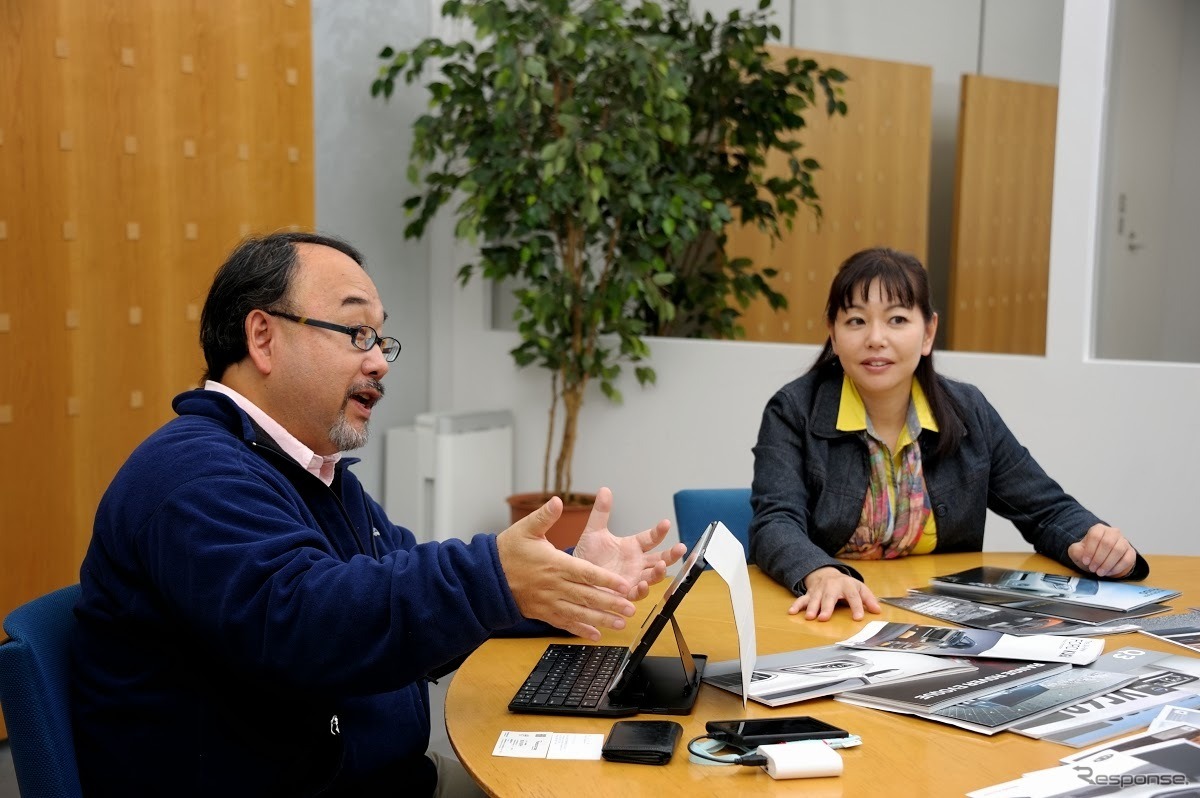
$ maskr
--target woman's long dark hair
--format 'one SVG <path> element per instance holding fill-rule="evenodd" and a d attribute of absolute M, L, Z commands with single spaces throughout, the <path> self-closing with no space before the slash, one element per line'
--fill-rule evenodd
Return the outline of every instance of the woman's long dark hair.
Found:
<path fill-rule="evenodd" d="M 917 308 L 927 323 L 934 318 L 927 273 L 922 264 L 913 255 L 886 248 L 872 248 L 855 253 L 842 263 L 832 283 L 826 307 L 826 323 L 832 327 L 839 311 L 849 310 L 857 298 L 867 303 L 871 286 L 878 280 L 883 295 L 888 301 L 910 309 Z M 966 431 L 957 402 L 947 392 L 935 370 L 932 351 L 919 359 L 915 373 L 939 427 L 939 441 L 936 451 L 939 456 L 954 452 Z M 832 341 L 827 338 L 824 348 L 808 372 L 843 372 L 840 362 L 833 350 Z"/>

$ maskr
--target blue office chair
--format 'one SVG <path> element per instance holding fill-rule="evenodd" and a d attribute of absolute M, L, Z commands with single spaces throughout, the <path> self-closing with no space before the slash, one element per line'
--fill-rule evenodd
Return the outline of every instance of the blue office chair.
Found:
<path fill-rule="evenodd" d="M 72 585 L 35 599 L 17 608 L 4 620 L 3 627 L 8 639 L 0 644 L 0 701 L 9 735 L 11 752 L 21 798 L 81 798 L 82 793 L 78 774 L 70 711 L 70 640 L 75 621 L 73 609 L 80 594 L 80 585 Z"/>
<path fill-rule="evenodd" d="M 751 490 L 747 488 L 731 488 L 727 489 L 686 489 L 677 491 L 673 497 L 679 537 L 691 550 L 711 521 L 721 521 L 730 530 L 743 546 L 749 560 L 749 547 L 748 530 L 752 515 L 750 500 Z"/>

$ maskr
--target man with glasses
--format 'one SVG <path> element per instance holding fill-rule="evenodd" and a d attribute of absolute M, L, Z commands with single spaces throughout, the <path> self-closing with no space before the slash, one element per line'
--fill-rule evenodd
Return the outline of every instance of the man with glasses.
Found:
<path fill-rule="evenodd" d="M 74 720 L 80 773 L 86 796 L 446 795 L 469 782 L 456 763 L 426 755 L 430 726 L 427 678 L 446 670 L 492 634 L 524 625 L 545 634 L 550 625 L 595 640 L 601 628 L 621 629 L 639 599 L 683 553 L 683 544 L 656 552 L 670 526 L 666 520 L 636 536 L 616 537 L 606 529 L 612 494 L 603 488 L 574 556 L 555 550 L 544 534 L 562 511 L 558 498 L 498 535 L 417 545 L 412 532 L 393 524 L 352 474 L 342 452 L 364 445 L 373 408 L 384 395 L 383 379 L 402 346 L 381 334 L 387 315 L 357 251 L 338 239 L 307 233 L 283 233 L 245 241 L 217 272 L 203 310 L 200 337 L 207 365 L 204 387 L 175 397 L 176 418 L 154 433 L 128 459 L 101 500 L 83 567 L 74 660 Z"/>

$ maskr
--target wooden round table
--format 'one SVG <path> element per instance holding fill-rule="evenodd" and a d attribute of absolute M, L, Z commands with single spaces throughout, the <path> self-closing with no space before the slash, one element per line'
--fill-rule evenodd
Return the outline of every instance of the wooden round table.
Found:
<path fill-rule="evenodd" d="M 491 755 L 502 730 L 606 734 L 615 719 L 519 714 L 508 713 L 506 705 L 552 639 L 492 639 L 472 654 L 453 677 L 446 699 L 446 722 L 450 740 L 461 763 L 490 796 L 569 796 L 573 798 L 650 795 L 717 796 L 803 792 L 806 796 L 932 796 L 957 795 L 1016 778 L 1027 771 L 1055 766 L 1072 749 L 1005 731 L 990 737 L 926 720 L 848 705 L 826 697 L 774 709 L 751 701 L 743 708 L 740 697 L 705 684 L 692 714 L 685 716 L 638 715 L 639 719 L 668 717 L 683 724 L 684 735 L 669 766 L 652 766 L 594 761 L 525 759 Z M 808 714 L 862 736 L 864 745 L 842 751 L 845 772 L 840 777 L 775 781 L 759 768 L 707 766 L 690 763 L 685 742 L 703 733 L 706 720 Z M 750 566 L 759 655 L 826 645 L 845 639 L 861 627 L 841 608 L 830 622 L 820 623 L 787 614 L 791 593 Z M 907 588 L 927 585 L 931 577 L 984 564 L 1066 574 L 1059 564 L 1035 554 L 973 553 L 907 557 L 896 561 L 855 562 L 877 597 L 905 595 Z M 737 639 L 727 587 L 716 573 L 708 570 L 682 602 L 676 615 L 690 649 L 714 662 L 738 657 Z M 1175 613 L 1200 604 L 1200 593 L 1194 586 L 1200 557 L 1151 556 L 1149 585 L 1182 589 L 1184 595 L 1170 602 Z M 1107 652 L 1130 646 L 1186 655 L 1188 650 L 1136 633 L 1105 637 Z M 656 586 L 626 630 L 604 634 L 602 644 L 628 645 L 665 584 Z M 938 624 L 935 620 L 884 604 L 881 616 L 867 614 L 867 619 Z M 674 637 L 667 631 L 656 644 L 653 654 L 674 654 Z"/>

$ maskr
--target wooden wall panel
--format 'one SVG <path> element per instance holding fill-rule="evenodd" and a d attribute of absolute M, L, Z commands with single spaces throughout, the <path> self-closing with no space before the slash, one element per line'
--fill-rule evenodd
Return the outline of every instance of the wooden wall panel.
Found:
<path fill-rule="evenodd" d="M 764 235 L 754 228 L 731 228 L 729 246 L 732 255 L 752 257 L 757 265 L 772 265 L 781 272 L 773 284 L 789 301 L 789 310 L 776 313 L 764 303 L 752 304 L 743 317 L 747 340 L 822 343 L 825 339 L 824 306 L 832 276 L 848 255 L 866 247 L 884 245 L 911 252 L 924 261 L 927 249 L 932 117 L 931 112 L 932 68 L 773 46 L 781 60 L 794 55 L 813 58 L 823 66 L 835 66 L 850 77 L 844 85 L 848 114 L 844 117 L 827 118 L 822 107 L 809 109 L 800 157 L 814 157 L 822 164 L 814 180 L 825 215 L 820 227 L 808 210 L 800 209 L 793 227 L 773 249 Z M 771 169 L 783 172 L 785 160 L 776 153 Z"/>
<path fill-rule="evenodd" d="M 0 355 L 0 555 L 0 617 L 27 599 L 77 580 L 98 499 L 124 458 L 148 433 L 171 417 L 170 401 L 176 392 L 198 384 L 203 364 L 197 341 L 199 312 L 212 275 L 229 250 L 248 233 L 312 227 L 314 221 L 311 20 L 308 0 L 206 0 L 200 3 L 147 0 L 0 0 Z"/>
<path fill-rule="evenodd" d="M 73 142 L 59 137 L 63 126 L 63 108 L 53 100 L 65 90 L 61 74 L 54 70 L 56 26 L 51 13 L 34 3 L 0 3 L 0 167 L 0 446 L 6 452 L 0 471 L 0 615 L 36 592 L 68 583 L 67 566 L 76 561 L 71 452 L 78 436 L 65 411 L 73 382 L 73 339 L 65 309 L 72 304 L 63 228 L 68 206 L 66 191 L 44 192 L 39 187 L 64 184 L 66 173 L 60 148 Z M 21 157 L 29 140 L 46 141 L 46 158 Z"/>
<path fill-rule="evenodd" d="M 1057 87 L 964 74 L 961 87 L 949 300 L 946 316 L 948 349 L 963 351 L 1044 354 L 1045 344 L 1050 232 L 1057 105 Z"/>

